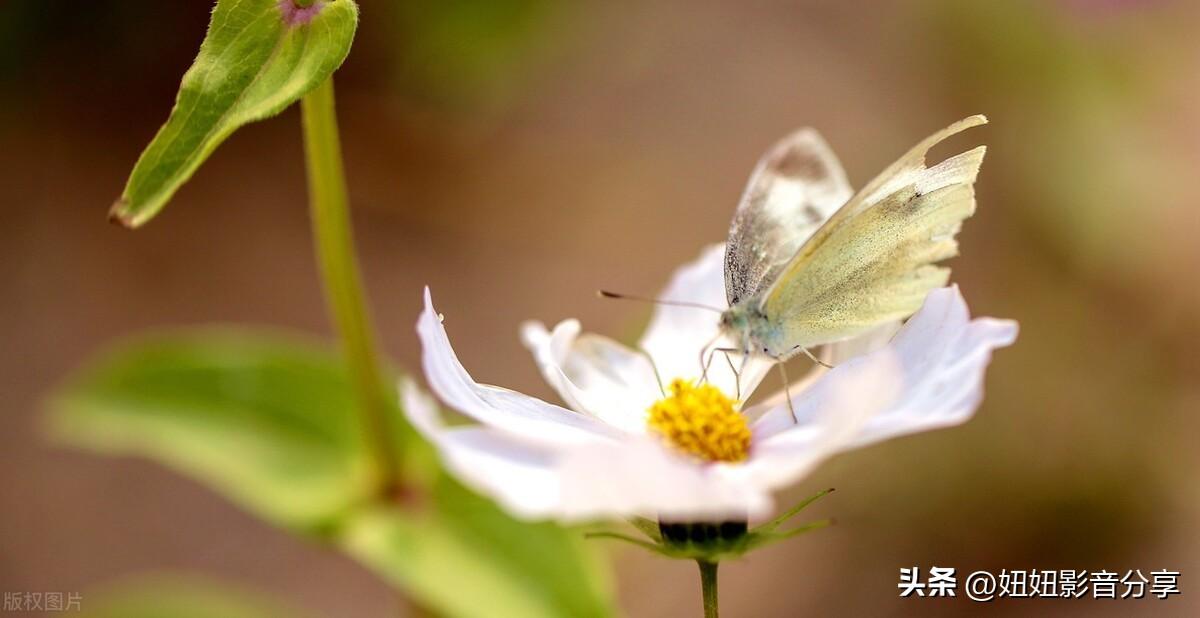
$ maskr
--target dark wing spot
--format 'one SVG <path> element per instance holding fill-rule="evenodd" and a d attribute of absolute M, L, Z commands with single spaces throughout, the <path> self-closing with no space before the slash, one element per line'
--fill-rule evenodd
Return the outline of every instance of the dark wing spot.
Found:
<path fill-rule="evenodd" d="M 829 176 L 822 160 L 807 151 L 790 150 L 784 153 L 773 162 L 773 167 L 778 174 L 784 177 L 810 181 L 819 181 Z"/>

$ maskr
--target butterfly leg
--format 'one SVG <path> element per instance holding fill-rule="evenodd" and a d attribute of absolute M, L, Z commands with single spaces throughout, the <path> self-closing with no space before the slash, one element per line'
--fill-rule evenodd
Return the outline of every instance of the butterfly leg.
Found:
<path fill-rule="evenodd" d="M 740 381 L 741 372 L 734 365 L 729 355 L 730 352 L 735 352 L 739 350 L 728 348 L 718 348 L 723 354 L 735 378 L 736 399 L 742 400 Z"/>
<path fill-rule="evenodd" d="M 743 347 L 743 350 L 736 350 L 742 354 L 742 358 L 738 372 L 739 374 L 744 373 L 748 365 L 751 358 L 751 355 L 748 347 Z"/>
<path fill-rule="evenodd" d="M 702 384 L 706 382 L 708 378 L 708 371 L 715 353 L 715 349 L 708 351 L 707 357 L 704 356 L 704 352 L 702 349 L 701 364 L 702 371 L 701 376 L 697 384 Z"/>
<path fill-rule="evenodd" d="M 833 369 L 833 366 L 815 357 L 807 348 L 801 347 L 799 348 L 806 357 L 816 364 L 829 369 Z"/>
<path fill-rule="evenodd" d="M 703 384 L 707 379 L 707 373 L 716 349 L 710 350 L 710 346 L 714 345 L 719 339 L 721 335 L 719 332 L 716 336 L 711 339 L 701 348 L 699 357 L 701 369 L 702 370 L 700 379 L 697 384 Z M 705 356 L 706 350 L 708 353 L 707 359 Z"/>
<path fill-rule="evenodd" d="M 638 351 L 647 359 L 651 366 L 662 397 L 666 398 L 666 390 L 662 381 L 661 374 L 652 356 L 645 349 L 639 348 Z"/>
<path fill-rule="evenodd" d="M 780 360 L 776 364 L 779 368 L 781 376 L 783 381 L 785 397 L 787 401 L 789 411 L 794 424 L 798 424 L 798 419 L 795 412 L 790 392 L 790 382 L 786 370 L 784 361 Z"/>

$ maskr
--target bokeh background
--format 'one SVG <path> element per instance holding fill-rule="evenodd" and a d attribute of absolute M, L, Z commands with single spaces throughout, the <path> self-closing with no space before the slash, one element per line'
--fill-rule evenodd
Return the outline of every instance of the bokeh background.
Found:
<path fill-rule="evenodd" d="M 938 151 L 947 155 L 982 141 L 990 150 L 978 185 L 980 209 L 961 234 L 963 253 L 952 265 L 974 312 L 1020 320 L 1021 340 L 995 357 L 985 404 L 971 423 L 838 457 L 794 489 L 785 501 L 831 485 L 840 490 L 812 512 L 837 517 L 838 525 L 722 568 L 722 607 L 729 616 L 964 614 L 1189 615 L 1200 609 L 1199 578 L 1200 290 L 1200 182 L 1200 3 L 1144 0 L 825 2 L 556 3 L 547 0 L 367 1 L 354 50 L 338 77 L 339 107 L 358 234 L 373 306 L 388 351 L 405 366 L 416 367 L 415 322 L 422 284 L 434 286 L 465 365 L 482 380 L 552 397 L 515 335 L 521 320 L 579 317 L 590 330 L 632 339 L 649 314 L 645 308 L 595 299 L 597 287 L 650 293 L 705 244 L 720 239 L 756 157 L 775 139 L 803 124 L 821 129 L 858 187 L 921 137 L 969 113 L 988 113 L 992 123 Z M 209 2 L 7 0 L 0 4 L 0 336 L 0 590 L 82 590 L 134 572 L 184 570 L 242 582 L 328 616 L 392 616 L 396 600 L 382 582 L 346 558 L 272 529 L 190 480 L 140 460 L 100 458 L 48 445 L 40 429 L 41 401 L 57 382 L 103 345 L 147 328 L 217 322 L 260 323 L 328 333 L 308 233 L 297 110 L 240 131 L 222 147 L 153 223 L 134 233 L 106 224 L 105 216 L 138 153 L 164 119 L 207 24 Z M 897 599 L 898 568 L 912 567 L 1181 570 L 1183 595 L 1167 601 L 1002 600 L 985 607 L 961 600 Z M 632 616 L 699 615 L 695 568 L 617 548 L 621 606 Z"/>

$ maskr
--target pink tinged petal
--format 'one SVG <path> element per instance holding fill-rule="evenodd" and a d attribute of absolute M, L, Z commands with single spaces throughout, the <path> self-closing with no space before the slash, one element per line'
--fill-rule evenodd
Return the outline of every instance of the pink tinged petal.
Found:
<path fill-rule="evenodd" d="M 639 346 L 652 356 L 664 382 L 677 378 L 696 379 L 702 374 L 701 351 L 710 342 L 716 347 L 740 348 L 740 344 L 724 337 L 718 340 L 719 316 L 716 312 L 690 307 L 658 305 Z M 724 244 L 709 246 L 698 259 L 680 268 L 658 298 L 700 304 L 722 310 L 728 307 L 724 289 Z M 709 368 L 707 379 L 731 397 L 737 394 L 737 382 L 729 363 L 722 354 L 716 353 Z M 771 363 L 760 357 L 752 357 L 740 379 L 742 400 L 746 399 L 771 367 Z M 732 354 L 733 365 L 740 367 L 741 358 Z"/>
<path fill-rule="evenodd" d="M 483 423 L 531 440 L 553 443 L 584 443 L 600 441 L 621 435 L 618 431 L 594 419 L 514 391 L 476 383 L 458 361 L 439 316 L 433 307 L 430 291 L 425 289 L 425 308 L 417 323 L 417 331 L 422 344 L 422 362 L 427 381 L 436 395 L 449 406 Z"/>
<path fill-rule="evenodd" d="M 902 389 L 894 402 L 872 416 L 849 442 L 840 446 L 838 450 L 854 448 L 905 434 L 958 424 L 968 419 L 982 400 L 983 377 L 993 349 L 1009 345 L 1016 339 L 1017 327 L 1016 322 L 986 318 L 970 320 L 966 304 L 956 285 L 931 292 L 922 307 L 902 328 L 885 348 L 842 364 L 829 372 L 812 388 L 814 392 L 825 383 L 852 379 L 850 368 L 893 356 L 898 364 Z M 821 405 L 810 391 L 793 399 L 799 421 L 798 426 L 793 427 L 786 405 L 774 408 L 765 414 L 754 427 L 755 437 L 765 442 L 781 439 L 811 422 Z M 864 380 L 857 387 L 867 391 L 875 387 Z"/>
<path fill-rule="evenodd" d="M 581 335 L 579 321 L 568 320 L 558 324 L 551 333 L 540 323 L 530 322 L 522 326 L 522 339 L 532 353 L 545 379 L 573 409 L 591 414 L 609 424 L 631 433 L 644 433 L 646 412 L 650 405 L 662 395 L 651 364 L 646 356 L 607 338 L 589 334 Z"/>
<path fill-rule="evenodd" d="M 436 446 L 447 468 L 467 485 L 496 499 L 504 508 L 523 518 L 547 517 L 555 513 L 560 502 L 559 478 L 553 468 L 553 456 L 542 447 L 524 442 L 510 435 L 482 426 L 448 428 L 442 423 L 436 403 L 409 379 L 405 379 L 400 386 L 404 411 L 416 429 Z"/>

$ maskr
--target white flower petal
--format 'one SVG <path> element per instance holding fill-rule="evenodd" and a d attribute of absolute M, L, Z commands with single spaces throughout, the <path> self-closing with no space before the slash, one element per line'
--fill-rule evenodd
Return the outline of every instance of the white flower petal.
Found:
<path fill-rule="evenodd" d="M 499 431 L 480 425 L 452 428 L 443 426 L 436 403 L 409 379 L 405 379 L 400 387 L 403 409 L 414 426 L 437 447 L 447 468 L 466 484 L 493 497 L 506 509 L 522 517 L 534 518 L 552 515 L 560 501 L 559 476 L 553 468 L 554 460 L 550 452 Z"/>
<path fill-rule="evenodd" d="M 982 400 L 984 374 L 993 349 L 1014 343 L 1017 333 L 1016 322 L 986 318 L 970 320 L 967 307 L 957 286 L 932 292 L 923 308 L 897 335 L 892 345 L 899 355 L 904 373 L 905 389 L 900 399 L 885 412 L 874 417 L 847 447 L 854 448 L 905 434 L 959 424 L 969 419 Z"/>
<path fill-rule="evenodd" d="M 756 425 L 749 463 L 735 471 L 744 482 L 768 490 L 789 484 L 806 474 L 822 460 L 841 450 L 856 438 L 873 417 L 892 405 L 900 395 L 903 384 L 899 359 L 894 351 L 885 349 L 867 357 L 855 358 L 838 367 L 802 394 L 794 398 L 795 412 L 801 423 L 777 434 L 762 437 Z M 790 425 L 790 414 L 784 405 L 784 412 Z"/>
<path fill-rule="evenodd" d="M 850 339 L 825 346 L 822 351 L 822 360 L 830 365 L 836 366 L 852 358 L 866 354 L 882 348 L 888 344 L 902 326 L 902 321 L 897 320 L 884 323 L 856 337 Z"/>
<path fill-rule="evenodd" d="M 787 405 L 776 407 L 764 415 L 754 427 L 755 436 L 765 442 L 789 440 L 788 434 L 801 431 L 823 404 L 812 401 L 824 383 L 849 380 L 849 370 L 861 364 L 898 361 L 902 389 L 895 401 L 872 416 L 850 440 L 836 448 L 846 450 L 905 434 L 957 424 L 969 418 L 982 399 L 983 377 L 993 349 L 1011 344 L 1015 340 L 1017 329 L 1016 322 L 986 318 L 970 320 L 966 304 L 956 286 L 931 291 L 922 307 L 883 350 L 851 360 L 829 371 L 811 390 L 793 399 L 799 423 L 793 427 Z M 858 388 L 869 389 L 874 386 L 864 382 Z"/>
<path fill-rule="evenodd" d="M 631 433 L 645 433 L 646 410 L 662 395 L 653 368 L 646 356 L 605 337 L 590 334 L 580 335 L 580 323 L 574 319 L 560 322 L 551 333 L 541 323 L 531 322 L 522 326 L 522 339 L 532 353 L 545 379 L 573 409 L 592 414 L 609 424 Z"/>
<path fill-rule="evenodd" d="M 743 466 L 735 464 L 704 464 L 673 453 L 652 437 L 632 438 L 623 444 L 591 445 L 572 450 L 564 460 L 561 468 L 563 500 L 560 518 L 580 520 L 636 514 L 676 521 L 711 521 L 729 518 L 760 517 L 772 511 L 773 501 L 769 492 L 757 484 L 743 482 L 743 478 L 729 471 Z"/>
<path fill-rule="evenodd" d="M 903 434 L 959 423 L 971 415 L 982 399 L 982 379 L 992 351 L 1015 340 L 1016 323 L 985 318 L 970 320 L 962 297 L 955 287 L 933 291 L 920 310 L 888 343 L 885 330 L 831 351 L 854 356 L 816 378 L 811 387 L 792 398 L 798 422 L 794 424 L 787 405 L 757 406 L 746 414 L 767 409 L 755 423 L 750 459 L 743 464 L 703 463 L 677 453 L 645 432 L 644 410 L 659 395 L 654 369 L 644 356 L 609 339 L 580 333 L 578 321 L 563 321 L 550 333 L 540 323 L 523 326 L 523 337 L 546 378 L 572 407 L 602 419 L 576 413 L 515 392 L 475 383 L 458 362 L 426 289 L 426 307 L 418 324 L 426 375 L 434 391 L 448 404 L 482 422 L 483 426 L 447 427 L 441 423 L 435 404 L 409 383 L 404 388 L 405 409 L 415 426 L 437 446 L 451 471 L 473 487 L 492 496 L 518 516 L 579 521 L 636 514 L 680 521 L 766 516 L 772 507 L 771 491 L 795 480 L 831 454 Z M 665 379 L 699 377 L 701 345 L 718 332 L 716 315 L 701 310 L 659 306 L 643 344 Z M 724 306 L 721 247 L 713 247 L 698 261 L 679 270 L 663 298 Z M 710 379 L 729 394 L 734 392 L 733 374 L 720 355 L 710 370 Z M 764 361 L 743 375 L 743 398 L 772 364 Z"/>
<path fill-rule="evenodd" d="M 433 306 L 430 291 L 425 289 L 425 308 L 417 323 L 417 331 L 422 344 L 422 364 L 430 387 L 447 405 L 484 423 L 530 439 L 551 442 L 584 443 L 620 436 L 620 432 L 597 420 L 516 392 L 492 386 L 477 384 L 458 361 L 441 321 Z"/>
<path fill-rule="evenodd" d="M 520 518 L 577 521 L 627 517 L 635 514 L 686 521 L 768 515 L 773 504 L 768 492 L 731 474 L 725 465 L 704 465 L 669 452 L 659 443 L 651 438 L 630 436 L 625 442 L 600 442 L 576 446 L 535 444 L 487 426 L 447 427 L 441 422 L 435 402 L 407 379 L 400 387 L 404 410 L 414 426 L 436 446 L 448 469 L 469 486 L 492 497 Z"/>
<path fill-rule="evenodd" d="M 701 351 L 707 343 L 711 347 L 741 348 L 741 344 L 725 337 L 719 338 L 719 314 L 698 308 L 661 305 L 656 306 L 652 319 L 639 345 L 651 355 L 663 380 L 668 382 L 676 378 L 698 379 L 702 372 Z M 724 244 L 709 246 L 698 259 L 680 268 L 658 299 L 695 303 L 723 310 L 728 307 L 724 289 Z M 737 379 L 730 364 L 720 352 L 712 356 L 707 375 L 708 380 L 728 395 L 737 396 L 739 383 L 741 399 L 746 399 L 773 364 L 762 357 L 751 357 L 743 369 L 741 357 L 731 354 L 730 358 L 743 374 Z"/>
<path fill-rule="evenodd" d="M 897 320 L 885 323 L 851 339 L 823 346 L 820 352 L 820 359 L 828 365 L 839 365 L 850 359 L 881 349 L 887 345 L 901 327 L 902 321 Z M 782 388 L 745 411 L 747 417 L 753 421 L 760 419 L 767 411 L 782 406 L 786 406 L 787 394 L 794 396 L 805 391 L 827 372 L 827 368 L 815 364 L 798 379 L 792 378 L 786 391 Z M 791 425 L 789 416 L 787 425 Z M 783 424 L 778 428 L 786 428 Z"/>

